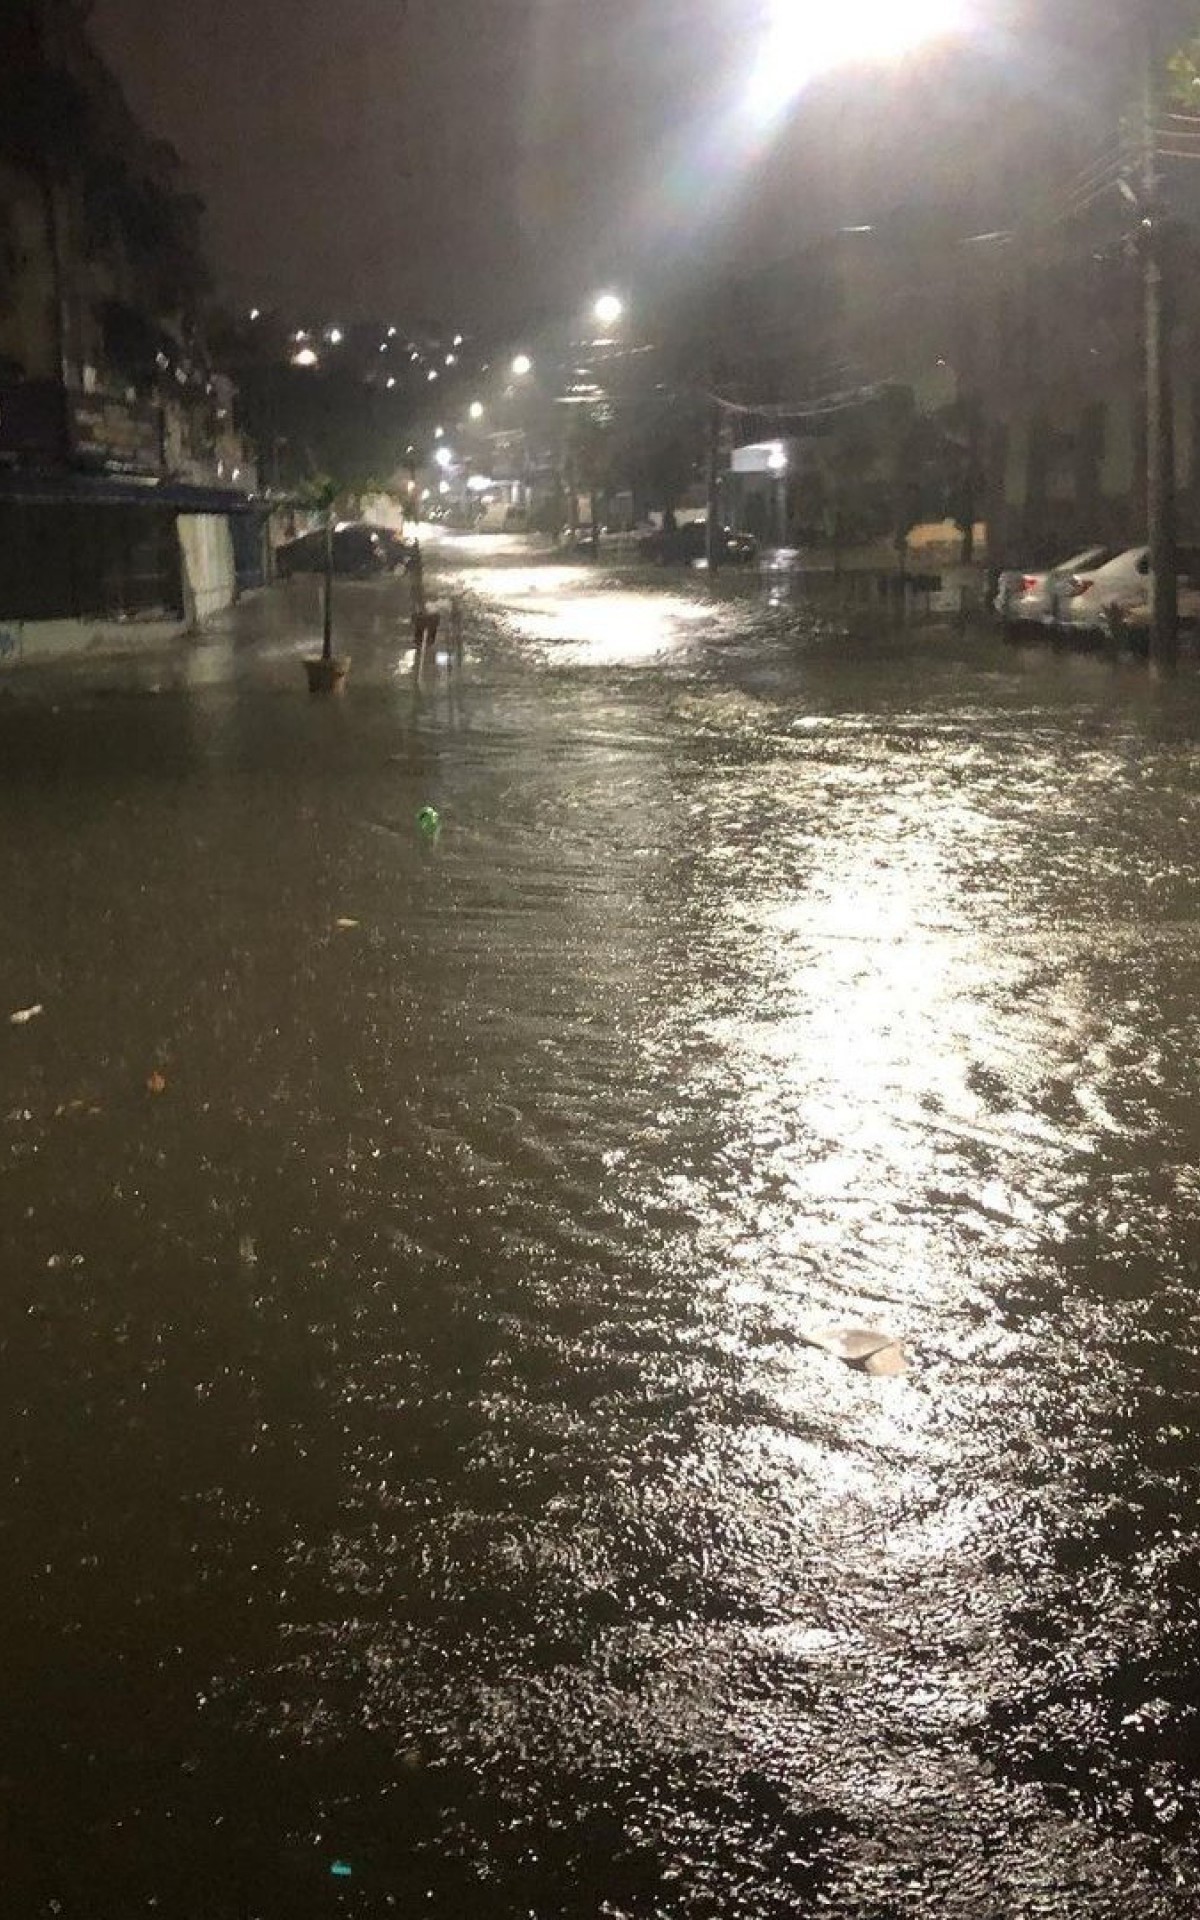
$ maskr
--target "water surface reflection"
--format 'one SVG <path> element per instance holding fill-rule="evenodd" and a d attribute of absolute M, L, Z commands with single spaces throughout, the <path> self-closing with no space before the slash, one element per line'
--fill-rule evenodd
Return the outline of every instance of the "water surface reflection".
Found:
<path fill-rule="evenodd" d="M 47 1009 L 5 1043 L 2 1390 L 14 1487 L 5 1518 L 14 1704 L 3 1735 L 11 1884 L 22 1911 L 384 1912 L 638 1916 L 1183 1916 L 1194 1911 L 1196 1646 L 1197 841 L 1200 711 L 1193 691 L 948 634 L 846 640 L 738 587 L 714 603 L 702 581 L 631 587 L 513 567 L 474 579 L 464 676 L 397 674 L 399 627 L 378 598 L 354 601 L 355 696 L 334 712 L 289 692 L 298 637 L 233 635 L 230 677 L 97 702 L 86 691 L 2 711 L 6 1004 Z M 855 1375 L 804 1342 L 830 1318 L 889 1325 L 913 1362 L 902 1380 Z M 442 812 L 436 844 L 413 830 L 421 804 Z"/>

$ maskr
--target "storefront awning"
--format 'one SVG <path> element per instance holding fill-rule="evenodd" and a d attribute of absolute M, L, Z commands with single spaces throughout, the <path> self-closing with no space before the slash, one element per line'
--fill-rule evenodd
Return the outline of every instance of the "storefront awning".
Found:
<path fill-rule="evenodd" d="M 139 506 L 165 508 L 178 513 L 227 515 L 268 511 L 265 504 L 231 488 L 200 486 L 183 482 L 142 480 L 132 476 L 0 468 L 0 500 L 29 505 Z"/>

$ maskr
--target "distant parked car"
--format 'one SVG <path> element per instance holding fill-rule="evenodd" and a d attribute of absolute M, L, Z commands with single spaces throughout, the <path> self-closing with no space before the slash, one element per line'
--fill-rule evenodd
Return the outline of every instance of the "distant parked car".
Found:
<path fill-rule="evenodd" d="M 391 529 L 364 522 L 344 522 L 335 527 L 333 539 L 333 562 L 335 574 L 348 577 L 367 578 L 397 571 L 411 564 L 413 545 Z M 325 564 L 325 531 L 317 529 L 282 544 L 276 551 L 276 567 L 280 578 L 288 578 L 297 573 L 323 571 Z"/>
<path fill-rule="evenodd" d="M 679 526 L 673 531 L 658 529 L 642 537 L 638 544 L 639 557 L 659 564 L 676 563 L 690 563 L 707 557 L 707 525 L 702 521 L 690 521 Z M 720 559 L 725 563 L 744 564 L 756 559 L 759 549 L 756 537 L 736 532 L 725 526 L 718 533 Z"/>
<path fill-rule="evenodd" d="M 1058 600 L 1073 576 L 1101 567 L 1115 555 L 1113 548 L 1096 545 L 1083 550 L 1045 570 L 1005 570 L 999 575 L 998 589 L 994 602 L 994 611 L 1002 621 L 1014 625 L 1051 623 L 1055 620 Z"/>
<path fill-rule="evenodd" d="M 1152 578 L 1148 546 L 1130 547 L 1095 570 L 1079 570 L 1063 586 L 1057 604 L 1056 623 L 1067 631 L 1104 631 L 1111 623 L 1111 615 L 1127 621 L 1151 604 Z M 1200 588 L 1200 548 L 1182 544 L 1178 550 L 1179 586 L 1184 607 L 1192 591 Z"/>

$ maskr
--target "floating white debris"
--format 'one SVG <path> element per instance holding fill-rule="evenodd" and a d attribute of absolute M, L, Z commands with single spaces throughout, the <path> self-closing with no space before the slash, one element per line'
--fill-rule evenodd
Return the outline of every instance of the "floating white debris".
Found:
<path fill-rule="evenodd" d="M 802 1335 L 804 1342 L 841 1360 L 850 1367 L 878 1376 L 896 1376 L 908 1370 L 901 1340 L 880 1330 L 854 1326 L 830 1326 Z"/>
<path fill-rule="evenodd" d="M 9 1023 L 17 1026 L 26 1024 L 43 1013 L 43 1006 L 40 1002 L 14 1012 L 9 1015 Z"/>

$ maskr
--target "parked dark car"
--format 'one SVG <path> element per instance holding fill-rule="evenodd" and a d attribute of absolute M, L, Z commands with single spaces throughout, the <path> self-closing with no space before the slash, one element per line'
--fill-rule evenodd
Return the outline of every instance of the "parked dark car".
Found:
<path fill-rule="evenodd" d="M 412 563 L 413 545 L 391 529 L 362 522 L 346 522 L 336 527 L 333 538 L 333 561 L 335 574 L 348 577 L 367 578 L 398 571 Z M 325 564 L 325 531 L 317 529 L 282 544 L 276 551 L 276 566 L 279 577 L 288 578 L 297 573 L 323 571 Z"/>
<path fill-rule="evenodd" d="M 704 521 L 692 521 L 679 526 L 673 531 L 659 529 L 642 537 L 638 544 L 639 557 L 659 564 L 690 563 L 707 558 L 707 529 Z M 727 527 L 719 529 L 719 560 L 725 564 L 744 564 L 754 560 L 758 553 L 758 543 L 754 536 L 735 532 Z"/>

